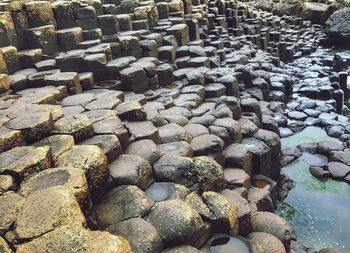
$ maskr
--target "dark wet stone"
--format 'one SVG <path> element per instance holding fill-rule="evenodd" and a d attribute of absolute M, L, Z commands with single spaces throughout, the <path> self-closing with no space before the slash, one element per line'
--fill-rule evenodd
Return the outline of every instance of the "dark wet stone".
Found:
<path fill-rule="evenodd" d="M 160 151 L 158 147 L 152 140 L 146 139 L 147 140 L 142 140 L 134 142 L 128 146 L 128 147 L 125 152 L 125 154 L 132 155 L 137 155 L 147 160 L 148 160 L 151 165 L 155 163 L 159 158 L 160 156 Z"/>
<path fill-rule="evenodd" d="M 266 211 L 273 212 L 274 208 L 273 207 L 272 200 L 269 191 L 265 189 L 261 188 L 252 187 L 249 189 L 248 196 L 248 200 L 250 203 L 250 205 L 252 213 L 258 211 Z"/>
<path fill-rule="evenodd" d="M 141 121 L 139 122 L 129 122 L 125 124 L 125 125 L 128 130 L 130 135 L 129 142 L 139 141 L 140 140 L 145 139 L 149 139 L 153 141 L 154 143 L 159 144 L 161 143 L 158 129 L 154 126 L 152 122 L 148 121 Z"/>
<path fill-rule="evenodd" d="M 341 46 L 345 46 L 350 40 L 348 32 L 346 28 L 347 24 L 348 23 L 344 23 L 344 20 L 348 20 L 350 13 L 348 8 L 344 8 L 333 13 L 326 22 L 326 31 L 328 36 L 331 40 L 332 42 L 337 44 Z"/>
<path fill-rule="evenodd" d="M 259 173 L 264 175 L 270 177 L 276 173 L 271 169 L 272 164 L 271 157 L 271 149 L 262 141 L 252 137 L 248 138 L 244 138 L 241 143 L 246 145 L 248 150 L 252 153 L 253 157 L 252 162 L 253 160 L 253 166 L 254 172 L 252 173 Z"/>
<path fill-rule="evenodd" d="M 283 155 L 281 158 L 281 166 L 285 166 L 291 163 L 297 159 L 296 157 L 287 155 Z"/>
<path fill-rule="evenodd" d="M 240 126 L 241 126 L 241 130 L 243 137 L 250 137 L 254 135 L 258 130 L 258 128 L 251 120 L 242 118 L 242 119 L 239 120 Z"/>
<path fill-rule="evenodd" d="M 305 109 L 304 112 L 311 117 L 318 117 L 318 116 L 321 112 L 316 110 L 310 109 Z"/>
<path fill-rule="evenodd" d="M 286 107 L 284 103 L 282 102 L 275 101 L 271 101 L 268 106 L 270 110 L 271 110 L 275 112 L 285 113 L 284 112 Z"/>
<path fill-rule="evenodd" d="M 312 166 L 308 168 L 310 169 L 309 170 L 312 175 L 316 178 L 320 180 L 325 180 L 329 178 L 330 174 L 330 172 L 323 169 L 324 168 Z"/>
<path fill-rule="evenodd" d="M 177 142 L 171 142 L 159 145 L 159 150 L 160 148 L 161 155 L 175 155 L 188 157 L 192 157 L 193 153 L 193 151 L 189 143 L 188 143 L 184 141 L 181 141 Z"/>
<path fill-rule="evenodd" d="M 298 158 L 298 157 L 302 156 L 302 152 L 297 148 L 288 148 L 286 149 L 285 149 L 282 151 L 283 155 L 288 156 L 293 156 Z"/>
<path fill-rule="evenodd" d="M 95 210 L 98 223 L 102 226 L 105 227 L 131 218 L 142 217 L 146 216 L 149 212 L 154 203 L 148 198 L 145 193 L 136 186 L 120 186 L 113 189 L 104 196 L 95 206 Z"/>
<path fill-rule="evenodd" d="M 334 161 L 341 162 L 349 166 L 350 166 L 350 149 L 348 148 L 347 148 L 343 150 L 345 151 L 333 151 L 332 153 L 331 160 Z"/>
<path fill-rule="evenodd" d="M 328 135 L 333 137 L 338 138 L 343 134 L 344 134 L 345 131 L 343 127 L 341 126 L 332 126 L 332 127 L 328 129 L 327 134 L 328 132 Z"/>
<path fill-rule="evenodd" d="M 191 138 L 188 134 L 185 129 L 177 124 L 168 124 L 159 128 L 159 133 L 161 141 L 161 143 L 165 143 L 177 141 L 185 141 L 189 142 Z"/>
<path fill-rule="evenodd" d="M 223 117 L 225 118 L 220 118 L 215 120 L 209 128 L 211 134 L 213 134 L 221 138 L 225 143 L 240 142 L 242 138 L 241 127 L 240 123 L 239 122 L 232 119 L 233 118 Z"/>
<path fill-rule="evenodd" d="M 178 156 L 168 155 L 164 155 L 154 164 L 154 168 L 155 177 L 160 181 L 170 181 L 181 184 L 190 186 L 192 183 L 190 180 L 191 177 L 194 176 L 194 165 L 193 161 L 189 158 Z"/>
<path fill-rule="evenodd" d="M 72 116 L 67 116 L 55 122 L 54 127 L 54 132 L 58 134 L 64 134 L 71 135 L 73 136 L 75 141 L 82 141 L 93 136 L 94 133 L 91 120 L 86 116 L 84 115 L 70 115 Z"/>
<path fill-rule="evenodd" d="M 290 136 L 294 134 L 292 130 L 288 128 L 281 127 L 280 129 L 279 127 L 280 137 L 283 138 Z"/>
<path fill-rule="evenodd" d="M 132 251 L 136 253 L 147 253 L 160 252 L 164 248 L 162 239 L 154 227 L 148 222 L 141 218 L 133 218 L 114 224 L 107 227 L 107 231 L 115 235 L 121 236 L 128 240 L 130 244 Z"/>
<path fill-rule="evenodd" d="M 316 154 L 305 153 L 300 157 L 310 165 L 308 166 L 322 167 L 328 164 L 328 159 L 325 155 Z"/>
<path fill-rule="evenodd" d="M 316 153 L 317 149 L 317 143 L 304 143 L 297 146 L 297 148 L 302 152 L 310 153 L 312 154 Z"/>
<path fill-rule="evenodd" d="M 147 116 L 142 106 L 136 101 L 127 101 L 118 105 L 115 109 L 118 115 L 121 120 L 134 121 L 145 121 L 147 117 Z"/>
<path fill-rule="evenodd" d="M 78 73 L 74 72 L 60 72 L 62 73 L 58 73 L 47 76 L 45 79 L 46 84 L 52 86 L 66 86 L 69 94 L 74 95 L 72 94 L 77 94 L 82 92 L 82 88 L 80 83 L 79 81 L 79 77 Z"/>
<path fill-rule="evenodd" d="M 152 168 L 148 161 L 138 156 L 130 155 L 121 155 L 119 158 L 109 165 L 110 174 L 116 186 L 117 185 L 130 184 L 138 186 L 142 189 L 146 188 L 151 180 L 152 176 Z"/>
<path fill-rule="evenodd" d="M 223 150 L 224 144 L 223 140 L 220 138 L 214 135 L 210 134 L 205 134 L 196 137 L 192 139 L 191 144 L 194 154 L 194 156 L 209 155 L 216 157 L 220 156 Z"/>
<path fill-rule="evenodd" d="M 304 120 L 308 117 L 307 116 L 305 113 L 296 111 L 293 111 L 288 113 L 288 117 L 292 118 L 293 119 L 300 120 Z"/>
<path fill-rule="evenodd" d="M 242 144 L 235 144 L 237 143 L 227 146 L 224 151 L 225 161 L 225 163 L 226 167 L 235 168 L 240 168 L 244 170 L 248 175 L 252 175 L 252 154 L 247 146 Z"/>
<path fill-rule="evenodd" d="M 87 116 L 92 123 L 92 124 L 105 119 L 111 118 L 115 118 L 117 115 L 116 111 L 107 109 L 100 109 L 96 110 L 88 111 L 82 113 L 81 115 L 83 115 Z"/>
<path fill-rule="evenodd" d="M 244 187 L 248 189 L 250 188 L 250 177 L 243 169 L 229 168 L 225 168 L 224 171 L 224 175 L 227 185 L 228 188 L 233 189 L 239 187 Z"/>
<path fill-rule="evenodd" d="M 329 156 L 333 151 L 341 151 L 345 149 L 344 145 L 341 141 L 337 140 L 333 141 L 334 140 L 325 140 L 327 141 L 322 141 L 318 142 L 318 152 L 325 155 Z"/>
<path fill-rule="evenodd" d="M 110 119 L 105 119 L 97 122 L 93 124 L 93 129 L 96 134 L 113 134 L 117 136 L 123 148 L 125 149 L 129 143 L 129 133 L 122 122 L 121 122 L 119 118 L 112 118 Z"/>
<path fill-rule="evenodd" d="M 319 118 L 307 117 L 304 121 L 305 125 L 310 126 L 315 126 L 321 124 L 322 120 Z"/>
<path fill-rule="evenodd" d="M 71 96 L 69 96 L 65 98 L 61 101 L 61 105 L 65 107 L 66 106 L 84 105 L 85 105 L 94 100 L 95 99 L 95 95 L 90 93 L 82 93 L 84 94 L 79 94 Z"/>
<path fill-rule="evenodd" d="M 350 166 L 348 166 L 344 164 L 337 162 L 329 162 L 327 166 L 330 173 L 334 178 L 342 178 L 349 174 L 350 172 Z"/>
<path fill-rule="evenodd" d="M 250 112 L 255 113 L 259 120 L 260 123 L 262 119 L 262 114 L 260 105 L 258 101 L 256 99 L 252 98 L 246 98 L 241 100 L 241 105 L 242 111 L 246 112 Z"/>
<path fill-rule="evenodd" d="M 199 124 L 192 124 L 190 123 L 184 126 L 184 127 L 188 134 L 193 138 L 203 134 L 209 134 L 209 130 L 204 126 Z"/>
<path fill-rule="evenodd" d="M 79 143 L 79 145 L 95 145 L 101 148 L 106 156 L 109 162 L 113 161 L 117 158 L 123 153 L 121 145 L 116 135 L 98 135 L 91 138 L 87 139 L 82 142 Z"/>

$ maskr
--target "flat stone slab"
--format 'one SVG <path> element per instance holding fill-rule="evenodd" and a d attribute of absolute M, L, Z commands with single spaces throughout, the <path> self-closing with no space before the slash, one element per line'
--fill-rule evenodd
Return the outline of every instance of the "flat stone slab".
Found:
<path fill-rule="evenodd" d="M 151 165 L 159 159 L 160 155 L 160 151 L 158 147 L 152 140 L 147 139 L 145 140 L 141 140 L 131 143 L 128 147 L 125 152 L 125 154 L 132 155 L 137 155 L 147 160 L 148 160 Z"/>
<path fill-rule="evenodd" d="M 6 123 L 6 127 L 10 129 L 16 130 L 20 130 L 23 135 L 26 142 L 31 143 L 41 139 L 49 135 L 54 126 L 52 117 L 50 112 L 42 112 L 38 113 L 26 113 L 13 119 Z"/>
<path fill-rule="evenodd" d="M 38 147 L 45 146 L 49 146 L 51 150 L 52 157 L 54 162 L 56 162 L 59 156 L 74 146 L 74 140 L 73 136 L 69 135 L 65 135 L 61 134 L 63 135 L 53 135 L 45 138 L 37 142 L 32 144 L 32 146 Z"/>
<path fill-rule="evenodd" d="M 105 119 L 97 122 L 93 124 L 93 129 L 96 134 L 113 134 L 117 136 L 120 143 L 124 149 L 126 148 L 129 143 L 129 137 L 130 135 L 124 124 L 119 118 L 113 118 L 109 119 Z"/>
<path fill-rule="evenodd" d="M 129 132 L 131 136 L 130 137 L 130 142 L 136 141 L 144 139 L 149 139 L 153 141 L 157 144 L 160 144 L 160 140 L 159 133 L 158 129 L 154 126 L 152 122 L 148 121 L 141 121 L 139 122 L 129 122 L 125 125 Z"/>
<path fill-rule="evenodd" d="M 82 93 L 84 94 L 80 94 L 69 96 L 65 98 L 61 101 L 61 104 L 63 107 L 70 106 L 83 105 L 81 106 L 87 105 L 87 104 L 95 99 L 95 95 L 90 93 Z"/>
<path fill-rule="evenodd" d="M 22 253 L 32 252 L 33 253 L 39 253 L 44 251 L 49 252 L 70 252 L 93 253 L 97 252 L 114 253 L 130 253 L 132 252 L 128 241 L 121 237 L 112 235 L 108 232 L 94 231 L 90 231 L 80 226 L 67 225 L 69 226 L 63 226 L 27 243 L 23 244 L 18 247 L 17 252 Z"/>
<path fill-rule="evenodd" d="M 311 166 L 321 167 L 326 166 L 328 162 L 328 158 L 324 155 L 316 154 L 305 153 L 300 157 L 305 161 Z"/>
<path fill-rule="evenodd" d="M 37 191 L 47 189 L 56 186 L 63 186 L 68 188 L 72 191 L 80 206 L 83 207 L 87 205 L 88 199 L 88 190 L 87 183 L 84 172 L 82 169 L 71 167 L 63 167 L 59 168 L 50 168 L 38 173 L 26 180 L 21 183 L 18 193 L 24 196 L 27 196 Z"/>
<path fill-rule="evenodd" d="M 117 158 L 123 153 L 121 145 L 116 135 L 109 135 L 105 134 L 107 135 L 97 135 L 85 140 L 85 141 L 79 143 L 79 145 L 95 145 L 101 148 L 106 156 L 109 162 L 112 162 Z"/>
<path fill-rule="evenodd" d="M 122 155 L 109 165 L 110 174 L 113 180 L 115 185 L 135 185 L 142 189 L 146 188 L 152 178 L 152 168 L 148 161 L 140 156 L 134 155 Z"/>
<path fill-rule="evenodd" d="M 134 253 L 146 253 L 161 252 L 164 247 L 162 239 L 154 227 L 148 222 L 141 218 L 132 218 L 125 221 L 120 222 L 107 227 L 107 231 L 115 235 L 122 236 L 130 242 L 130 245 Z"/>
<path fill-rule="evenodd" d="M 81 211 L 78 203 L 70 190 L 60 186 L 57 186 L 32 193 L 25 199 L 15 221 L 15 228 L 14 233 L 16 237 L 21 240 L 32 239 L 40 236 L 55 229 L 65 225 L 78 226 L 85 224 L 85 218 Z"/>
<path fill-rule="evenodd" d="M 7 232 L 13 224 L 16 218 L 16 216 L 20 210 L 23 203 L 24 199 L 23 197 L 16 193 L 11 193 L 0 197 L 0 233 L 3 234 Z"/>
<path fill-rule="evenodd" d="M 134 121 L 145 121 L 147 117 L 147 116 L 143 108 L 139 102 L 135 101 L 125 101 L 117 106 L 116 109 L 115 109 L 118 115 L 121 120 Z"/>
<path fill-rule="evenodd" d="M 184 200 L 186 196 L 190 193 L 190 190 L 186 187 L 182 185 L 173 183 L 174 182 L 155 182 L 149 186 L 146 190 L 145 192 L 148 197 L 155 202 L 159 202 L 174 199 L 179 199 Z"/>
<path fill-rule="evenodd" d="M 50 149 L 48 146 L 36 147 L 22 146 L 24 147 L 16 147 L 8 151 L 4 152 L 0 154 L 0 173 L 4 173 L 12 175 L 18 179 L 22 180 L 29 177 L 35 172 L 39 172 L 48 168 L 51 167 L 52 161 L 52 157 Z"/>
<path fill-rule="evenodd" d="M 94 145 L 78 145 L 69 150 L 64 153 L 59 157 L 57 162 L 57 166 L 62 167 L 72 167 L 79 168 L 83 170 L 85 174 L 91 194 L 96 193 L 102 188 L 107 181 L 109 174 L 107 158 L 104 154 L 102 149 Z"/>
<path fill-rule="evenodd" d="M 80 115 L 75 115 L 67 116 L 55 122 L 54 127 L 54 133 L 71 135 L 75 138 L 73 139 L 78 142 L 93 136 L 93 129 L 92 124 L 93 122 L 85 115 L 84 115 L 78 114 Z"/>
<path fill-rule="evenodd" d="M 109 226 L 115 223 L 123 221 L 131 218 L 140 217 L 145 217 L 149 212 L 154 203 L 148 198 L 145 193 L 136 186 L 122 186 L 114 188 L 103 197 L 100 202 L 95 205 L 95 209 L 97 220 L 100 225 L 104 227 Z"/>
<path fill-rule="evenodd" d="M 193 152 L 192 148 L 188 142 L 182 141 L 178 141 L 180 142 L 171 142 L 159 145 L 159 147 L 161 155 L 175 155 L 188 157 L 192 157 L 193 153 Z"/>
<path fill-rule="evenodd" d="M 14 147 L 19 146 L 25 143 L 24 140 L 22 133 L 18 130 L 12 130 L 7 128 L 3 126 L 0 126 L 0 152 L 3 152 L 8 150 Z"/>

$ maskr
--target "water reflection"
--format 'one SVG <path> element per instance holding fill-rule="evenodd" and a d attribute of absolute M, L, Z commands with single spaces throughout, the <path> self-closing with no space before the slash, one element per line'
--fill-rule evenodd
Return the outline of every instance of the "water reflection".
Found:
<path fill-rule="evenodd" d="M 284 203 L 279 205 L 278 209 L 278 213 L 287 219 L 290 225 L 294 228 L 299 241 L 308 246 L 312 246 L 318 249 L 326 247 L 331 247 L 350 250 L 350 186 L 346 183 L 333 180 L 321 181 L 315 178 L 310 174 L 308 169 L 309 165 L 301 158 L 282 169 L 282 172 L 292 178 L 294 182 L 294 187 L 290 192 Z M 294 147 L 302 143 L 330 139 L 322 129 L 313 127 L 305 129 L 301 132 L 288 138 L 282 139 L 283 147 Z"/>
<path fill-rule="evenodd" d="M 214 234 L 212 238 L 209 241 L 209 252 L 212 253 L 250 253 L 251 251 L 249 243 L 243 238 L 233 237 L 228 235 L 222 234 Z"/>

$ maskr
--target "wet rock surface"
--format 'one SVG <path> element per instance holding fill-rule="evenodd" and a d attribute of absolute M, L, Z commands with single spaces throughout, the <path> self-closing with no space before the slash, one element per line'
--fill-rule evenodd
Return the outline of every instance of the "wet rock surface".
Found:
<path fill-rule="evenodd" d="M 281 167 L 302 156 L 310 165 L 310 173 L 321 180 L 335 179 L 350 183 L 348 81 L 349 56 L 344 53 L 336 54 L 333 60 L 329 49 L 317 49 L 319 42 L 326 38 L 321 26 L 310 23 L 323 23 L 339 6 L 333 3 L 286 1 L 269 2 L 209 1 L 112 1 L 108 0 L 82 1 L 0 1 L 0 252 L 35 252 L 208 252 L 239 246 L 242 252 L 289 252 L 293 235 L 285 220 L 273 213 L 278 198 L 276 182 L 280 179 Z M 291 135 L 307 126 L 323 126 L 329 135 L 338 138 L 339 142 L 320 142 L 281 151 L 280 138 Z M 347 32 L 340 29 L 339 12 L 335 12 L 327 22 L 330 30 L 347 38 Z M 226 243 L 218 243 L 220 233 Z"/>

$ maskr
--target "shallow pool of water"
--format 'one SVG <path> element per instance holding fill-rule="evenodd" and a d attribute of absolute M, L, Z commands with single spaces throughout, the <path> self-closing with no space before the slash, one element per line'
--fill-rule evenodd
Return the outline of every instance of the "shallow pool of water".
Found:
<path fill-rule="evenodd" d="M 331 180 L 325 181 L 319 181 L 310 174 L 308 169 L 309 165 L 300 157 L 298 160 L 282 168 L 282 172 L 292 178 L 295 185 L 283 203 L 279 205 L 278 212 L 281 216 L 285 217 L 293 228 L 300 242 L 308 246 L 312 246 L 318 249 L 326 247 L 331 247 L 350 250 L 350 186 L 346 183 Z M 294 147 L 302 143 L 330 139 L 322 129 L 314 127 L 310 127 L 297 134 L 287 138 L 282 139 L 282 144 L 283 148 L 290 147 Z"/>
<path fill-rule="evenodd" d="M 336 140 L 333 138 L 328 136 L 325 131 L 322 128 L 310 126 L 311 127 L 307 127 L 300 132 L 289 137 L 281 139 L 282 149 L 285 149 L 291 147 L 295 147 L 303 143 L 317 142 L 327 140 Z"/>

